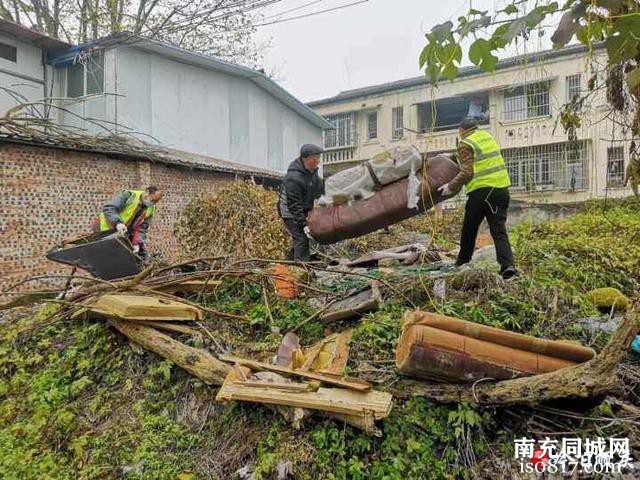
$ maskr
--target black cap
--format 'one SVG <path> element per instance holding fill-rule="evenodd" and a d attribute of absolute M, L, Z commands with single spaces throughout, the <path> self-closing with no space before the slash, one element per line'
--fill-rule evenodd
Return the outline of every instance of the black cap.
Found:
<path fill-rule="evenodd" d="M 469 117 L 463 119 L 460 123 L 459 128 L 462 130 L 467 130 L 475 128 L 477 128 L 478 124 L 477 120 L 473 118 Z"/>
<path fill-rule="evenodd" d="M 305 158 L 310 156 L 319 155 L 323 153 L 324 149 L 319 146 L 312 144 L 303 144 L 300 150 L 300 158 L 304 159 Z"/>

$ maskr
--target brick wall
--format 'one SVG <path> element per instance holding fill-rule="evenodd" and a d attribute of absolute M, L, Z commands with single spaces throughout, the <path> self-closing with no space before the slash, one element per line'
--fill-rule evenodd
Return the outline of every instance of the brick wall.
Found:
<path fill-rule="evenodd" d="M 14 144 L 0 144 L 0 289 L 34 275 L 68 273 L 71 268 L 46 260 L 44 256 L 47 250 L 61 241 L 90 231 L 90 225 L 104 203 L 120 189 L 140 188 L 153 183 L 164 190 L 165 196 L 157 208 L 149 234 L 149 249 L 162 252 L 167 260 L 175 260 L 179 254 L 177 243 L 172 234 L 173 225 L 183 206 L 194 196 L 213 193 L 221 186 L 233 180 L 234 176 L 226 173 L 174 167 L 142 161 L 124 160 L 103 155 Z"/>

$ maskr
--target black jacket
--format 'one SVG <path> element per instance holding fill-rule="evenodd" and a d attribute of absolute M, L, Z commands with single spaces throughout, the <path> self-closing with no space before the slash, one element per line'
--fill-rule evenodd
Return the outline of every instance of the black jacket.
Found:
<path fill-rule="evenodd" d="M 294 219 L 295 223 L 303 227 L 307 225 L 307 214 L 313 207 L 314 201 L 322 195 L 324 191 L 324 182 L 318 175 L 317 170 L 311 171 L 305 168 L 300 158 L 296 158 L 289 166 L 281 187 L 278 205 L 278 213 L 284 219 Z"/>

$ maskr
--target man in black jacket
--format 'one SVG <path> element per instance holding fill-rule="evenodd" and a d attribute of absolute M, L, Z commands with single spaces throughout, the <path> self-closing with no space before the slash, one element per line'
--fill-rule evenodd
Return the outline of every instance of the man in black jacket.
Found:
<path fill-rule="evenodd" d="M 318 169 L 323 149 L 317 145 L 306 144 L 301 147 L 300 157 L 294 160 L 289 166 L 281 187 L 278 205 L 278 212 L 292 238 L 293 245 L 288 257 L 291 260 L 306 262 L 310 260 L 309 241 L 311 237 L 307 223 L 307 214 L 313 207 L 314 201 L 323 194 L 324 186 L 322 179 L 318 176 Z"/>

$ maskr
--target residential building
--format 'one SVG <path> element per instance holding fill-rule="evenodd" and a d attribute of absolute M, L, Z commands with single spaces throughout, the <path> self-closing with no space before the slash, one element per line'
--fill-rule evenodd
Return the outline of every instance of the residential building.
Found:
<path fill-rule="evenodd" d="M 94 134 L 128 133 L 152 144 L 254 167 L 283 172 L 304 143 L 322 143 L 322 129 L 331 127 L 325 120 L 261 72 L 175 47 L 168 44 L 123 33 L 78 46 L 71 46 L 4 20 L 0 20 L 0 57 L 3 51 L 1 40 L 6 33 L 10 45 L 20 46 L 18 62 L 14 66 L 14 74 L 40 87 L 35 98 L 48 98 L 58 107 L 47 112 L 53 122 Z M 17 101 L 5 94 L 3 110 Z M 4 64 L 0 59 L 0 73 L 4 74 Z"/>
<path fill-rule="evenodd" d="M 36 102 L 46 97 L 48 93 L 46 87 L 47 79 L 51 77 L 53 70 L 46 62 L 46 57 L 70 48 L 70 44 L 48 36 L 8 21 L 0 20 L 0 116 L 9 108 L 14 107 L 17 103 Z"/>
<path fill-rule="evenodd" d="M 544 203 L 577 202 L 596 197 L 625 195 L 629 192 L 622 187 L 624 167 L 628 161 L 630 143 L 605 115 L 609 108 L 602 88 L 580 107 L 581 125 L 571 142 L 557 120 L 563 105 L 587 91 L 590 74 L 587 70 L 591 55 L 601 65 L 606 64 L 606 52 L 600 47 L 591 52 L 581 46 L 570 46 L 562 49 L 514 57 L 500 61 L 494 73 L 488 74 L 475 67 L 463 67 L 454 82 L 443 80 L 435 87 L 424 76 L 343 92 L 333 97 L 307 104 L 335 126 L 332 130 L 325 131 L 324 144 L 328 151 L 324 154 L 325 174 L 331 174 L 369 159 L 381 150 L 405 143 L 413 144 L 428 155 L 455 151 L 458 139 L 457 128 L 462 118 L 470 116 L 495 135 L 501 146 L 513 184 L 512 191 L 519 198 Z"/>

